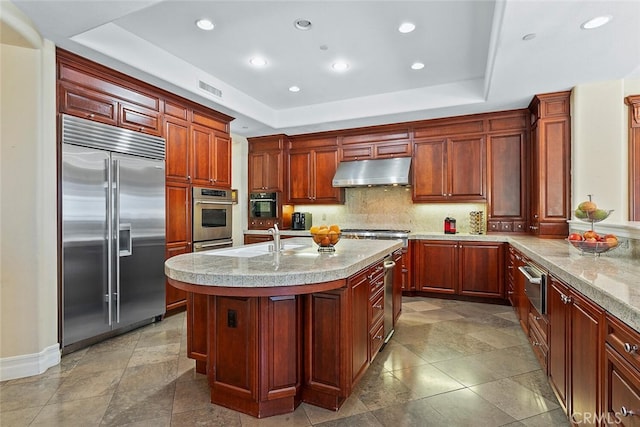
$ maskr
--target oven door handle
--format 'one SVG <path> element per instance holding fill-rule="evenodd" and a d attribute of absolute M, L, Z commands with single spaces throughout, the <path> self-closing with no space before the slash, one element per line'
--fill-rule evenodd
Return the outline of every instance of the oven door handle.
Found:
<path fill-rule="evenodd" d="M 207 201 L 197 200 L 196 199 L 195 204 L 204 204 L 223 205 L 231 205 L 234 203 L 230 201 Z"/>
<path fill-rule="evenodd" d="M 521 266 L 517 268 L 520 270 L 520 271 L 530 283 L 534 284 L 538 284 L 538 285 L 542 283 L 542 277 L 536 277 L 532 276 L 528 269 L 531 267 L 525 266 Z"/>

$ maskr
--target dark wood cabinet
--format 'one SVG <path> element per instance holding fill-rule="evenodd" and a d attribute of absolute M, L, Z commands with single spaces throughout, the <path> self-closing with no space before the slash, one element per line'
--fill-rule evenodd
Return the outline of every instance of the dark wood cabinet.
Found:
<path fill-rule="evenodd" d="M 504 298 L 504 244 L 493 242 L 458 242 L 459 262 L 459 295 L 482 297 Z"/>
<path fill-rule="evenodd" d="M 168 183 L 165 188 L 166 208 L 166 258 L 184 253 L 188 253 L 192 251 L 191 240 L 191 191 L 189 184 L 172 183 Z M 173 287 L 168 282 L 166 285 L 166 307 L 167 311 L 174 310 L 185 306 L 187 297 L 186 292 Z"/>
<path fill-rule="evenodd" d="M 339 204 L 344 203 L 344 188 L 333 188 L 332 181 L 338 166 L 338 150 L 336 138 L 315 140 L 298 140 L 292 141 L 288 156 L 288 167 L 287 202 L 294 204 Z"/>
<path fill-rule="evenodd" d="M 486 179 L 485 164 L 486 148 L 484 135 L 470 135 L 468 136 L 456 136 L 434 139 L 416 140 L 414 144 L 414 162 L 412 196 L 414 202 L 443 202 L 482 201 L 486 199 L 485 183 Z"/>
<path fill-rule="evenodd" d="M 487 231 L 498 232 L 528 232 L 527 223 L 527 165 L 528 151 L 527 136 L 525 130 L 517 130 L 512 132 L 497 134 L 489 134 L 487 142 Z"/>
<path fill-rule="evenodd" d="M 606 319 L 604 367 L 604 389 L 602 409 L 605 419 L 605 425 L 640 426 L 640 334 L 613 316 L 607 315 Z"/>
<path fill-rule="evenodd" d="M 388 127 L 382 126 L 373 129 L 360 129 L 355 132 L 351 131 L 346 132 L 341 136 L 340 145 L 340 161 L 375 159 L 399 157 L 410 157 L 412 153 L 411 135 L 408 128 L 389 129 Z"/>
<path fill-rule="evenodd" d="M 285 135 L 276 135 L 267 137 L 253 138 L 249 138 L 248 169 L 248 188 L 249 192 L 284 192 L 284 151 L 283 153 Z"/>
<path fill-rule="evenodd" d="M 561 404 L 569 416 L 581 421 L 583 425 L 598 425 L 592 415 L 600 413 L 602 352 L 604 313 L 602 309 L 570 288 L 551 274 L 548 278 L 547 304 L 549 325 L 548 344 L 548 369 L 549 381 Z M 591 414 L 590 420 L 580 419 L 586 414 Z"/>
<path fill-rule="evenodd" d="M 361 271 L 348 279 L 348 286 L 350 290 L 352 307 L 351 314 L 351 331 L 353 342 L 351 357 L 351 381 L 356 382 L 366 370 L 369 364 L 369 323 L 368 319 L 369 303 L 369 281 L 368 274 L 369 270 L 368 268 Z"/>
<path fill-rule="evenodd" d="M 199 125 L 191 125 L 192 151 L 192 183 L 194 184 L 227 188 L 231 188 L 231 142 L 228 136 L 220 134 L 216 130 Z"/>
<path fill-rule="evenodd" d="M 415 247 L 415 285 L 417 291 L 431 292 L 489 298 L 504 298 L 504 244 L 495 242 L 441 241 L 418 240 Z"/>
<path fill-rule="evenodd" d="M 629 215 L 628 219 L 631 221 L 640 221 L 640 95 L 633 95 L 625 98 L 625 103 L 629 106 L 628 125 L 628 157 L 629 209 Z"/>
<path fill-rule="evenodd" d="M 543 237 L 565 237 L 568 233 L 568 225 L 567 220 L 571 218 L 570 194 L 571 146 L 570 92 L 560 92 L 535 96 L 529 107 L 531 114 L 531 181 L 530 214 L 530 233 Z"/>
<path fill-rule="evenodd" d="M 457 294 L 457 288 L 458 258 L 457 242 L 453 241 L 441 241 L 419 240 L 415 243 L 414 250 L 415 261 L 414 278 L 416 290 L 421 291 L 434 292 L 450 294 Z"/>
<path fill-rule="evenodd" d="M 189 123 L 185 120 L 169 117 L 165 117 L 165 137 L 167 142 L 166 147 L 166 179 L 170 182 L 176 182 L 187 183 L 191 182 L 190 161 L 191 155 L 190 150 Z"/>

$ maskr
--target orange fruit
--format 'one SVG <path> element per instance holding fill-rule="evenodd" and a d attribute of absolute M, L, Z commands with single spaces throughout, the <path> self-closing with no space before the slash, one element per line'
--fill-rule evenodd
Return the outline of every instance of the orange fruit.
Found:
<path fill-rule="evenodd" d="M 319 228 L 318 226 L 311 226 L 309 230 L 311 234 L 316 234 L 318 232 Z"/>
<path fill-rule="evenodd" d="M 331 230 L 328 235 L 330 242 L 330 243 L 335 245 L 339 240 L 339 235 L 337 231 Z"/>
<path fill-rule="evenodd" d="M 329 227 L 330 232 L 331 231 L 334 231 L 338 233 L 340 232 L 340 227 L 338 225 L 334 224 Z"/>

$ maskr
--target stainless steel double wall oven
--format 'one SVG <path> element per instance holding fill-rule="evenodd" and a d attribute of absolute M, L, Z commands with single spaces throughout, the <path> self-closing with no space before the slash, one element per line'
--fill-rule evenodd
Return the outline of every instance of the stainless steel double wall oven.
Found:
<path fill-rule="evenodd" d="M 232 246 L 232 195 L 231 190 L 225 189 L 218 189 L 199 187 L 193 187 L 192 193 L 193 213 L 192 229 L 193 247 L 195 252 L 219 248 Z"/>

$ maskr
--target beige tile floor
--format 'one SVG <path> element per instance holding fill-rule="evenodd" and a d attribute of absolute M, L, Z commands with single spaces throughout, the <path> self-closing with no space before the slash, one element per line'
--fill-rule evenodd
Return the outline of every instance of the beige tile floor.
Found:
<path fill-rule="evenodd" d="M 466 302 L 421 298 L 405 298 L 402 316 L 391 341 L 378 356 L 340 411 L 334 412 L 304 404 L 291 414 L 259 420 L 209 403 L 206 376 L 194 373 L 194 363 L 186 357 L 185 318 L 183 312 L 160 322 L 64 356 L 61 363 L 39 376 L 0 382 L 0 423 L 1 427 L 34 426 L 386 426 L 568 426 L 567 420 L 548 384 L 510 307 Z"/>

